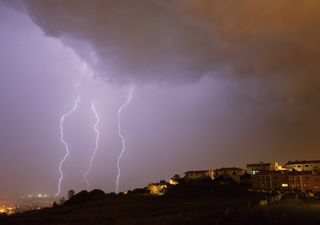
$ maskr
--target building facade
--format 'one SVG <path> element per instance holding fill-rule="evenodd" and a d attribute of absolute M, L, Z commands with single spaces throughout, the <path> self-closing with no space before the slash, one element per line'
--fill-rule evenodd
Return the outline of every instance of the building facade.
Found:
<path fill-rule="evenodd" d="M 222 168 L 214 170 L 215 177 L 220 177 L 218 176 L 226 177 L 230 177 L 235 180 L 235 181 L 239 183 L 241 180 L 241 176 L 245 174 L 245 170 L 240 168 L 233 167 L 229 167 L 227 168 Z"/>
<path fill-rule="evenodd" d="M 309 171 L 320 172 L 320 160 L 306 160 L 302 161 L 290 161 L 285 164 L 285 168 L 290 171 Z"/>
<path fill-rule="evenodd" d="M 282 191 L 289 190 L 289 179 L 288 174 L 287 172 L 279 171 L 262 171 L 260 172 L 255 174 L 252 179 L 252 185 L 253 189 L 257 190 L 272 191 Z"/>
<path fill-rule="evenodd" d="M 158 195 L 163 195 L 167 189 L 167 185 L 166 184 L 156 183 L 151 183 L 153 184 L 149 184 L 147 188 L 147 189 L 151 194 Z"/>
<path fill-rule="evenodd" d="M 320 175 L 315 174 L 315 173 L 310 171 L 304 172 L 300 172 L 278 171 L 264 171 L 258 173 L 253 176 L 252 182 L 252 186 L 254 190 L 272 191 L 285 191 L 289 190 L 296 191 L 309 192 L 307 191 L 316 192 L 320 192 Z"/>
<path fill-rule="evenodd" d="M 189 171 L 185 172 L 185 174 L 184 179 L 189 180 L 199 180 L 209 178 L 213 180 L 215 177 L 214 171 L 212 170 L 201 170 L 197 171 Z"/>
<path fill-rule="evenodd" d="M 259 172 L 264 171 L 281 171 L 286 169 L 278 162 L 271 162 L 267 163 L 261 162 L 260 163 L 252 164 L 247 164 L 246 168 L 246 172 L 249 174 L 253 175 Z"/>
<path fill-rule="evenodd" d="M 289 184 L 290 190 L 296 190 L 304 192 L 308 191 L 315 192 L 319 192 L 320 190 L 320 175 L 318 175 L 310 171 L 306 171 L 304 172 L 298 172 L 290 173 L 289 176 Z"/>

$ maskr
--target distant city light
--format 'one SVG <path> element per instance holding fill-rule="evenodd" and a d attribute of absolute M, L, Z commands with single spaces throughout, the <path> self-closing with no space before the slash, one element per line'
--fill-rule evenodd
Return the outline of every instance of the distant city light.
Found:
<path fill-rule="evenodd" d="M 173 185 L 177 185 L 178 183 L 178 181 L 171 179 L 169 180 L 169 184 Z"/>
<path fill-rule="evenodd" d="M 4 214 L 9 215 L 22 212 L 39 209 L 50 207 L 52 206 L 54 200 L 47 194 L 42 193 L 38 193 L 36 194 L 29 194 L 25 196 L 14 198 L 0 198 L 0 214 Z"/>
<path fill-rule="evenodd" d="M 50 197 L 49 194 L 48 194 L 39 193 L 34 195 L 33 194 L 29 194 L 28 193 L 27 198 L 49 198 Z"/>
<path fill-rule="evenodd" d="M 0 206 L 0 214 L 5 214 L 10 215 L 14 213 L 15 213 L 15 207 L 11 206 L 6 206 L 2 205 L 4 206 Z"/>

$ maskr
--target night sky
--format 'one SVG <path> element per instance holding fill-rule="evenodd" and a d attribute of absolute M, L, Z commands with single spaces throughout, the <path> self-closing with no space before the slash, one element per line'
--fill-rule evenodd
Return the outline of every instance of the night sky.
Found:
<path fill-rule="evenodd" d="M 98 188 L 108 192 L 115 191 L 117 171 L 116 162 L 121 150 L 121 140 L 118 135 L 117 113 L 119 108 L 126 100 L 130 88 L 134 88 L 133 100 L 122 110 L 121 125 L 127 148 L 120 162 L 121 170 L 120 191 L 136 188 L 191 170 L 216 168 L 230 166 L 245 167 L 246 163 L 320 158 L 320 2 L 316 0 L 279 0 L 275 1 L 253 0 L 90 0 L 0 0 L 0 195 L 24 195 L 42 192 L 52 195 L 56 192 L 59 175 L 58 166 L 66 151 L 60 140 L 60 117 L 71 109 L 77 96 L 81 97 L 78 108 L 64 123 L 65 139 L 70 146 L 70 154 L 63 166 L 62 195 L 70 189 L 77 191 L 87 188 L 83 178 L 95 145 L 95 116 L 90 108 L 93 100 L 101 120 L 98 126 L 100 133 L 99 147 L 88 178 L 92 188 Z"/>

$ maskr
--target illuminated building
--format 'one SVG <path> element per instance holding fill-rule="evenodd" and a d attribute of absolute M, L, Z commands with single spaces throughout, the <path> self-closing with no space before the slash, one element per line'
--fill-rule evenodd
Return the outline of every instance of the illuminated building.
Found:
<path fill-rule="evenodd" d="M 320 160 L 306 160 L 302 161 L 290 161 L 285 164 L 286 169 L 292 171 L 311 171 L 320 172 Z"/>
<path fill-rule="evenodd" d="M 262 171 L 281 171 L 286 169 L 278 162 L 271 162 L 267 163 L 261 162 L 260 163 L 252 164 L 247 164 L 246 168 L 246 172 L 252 175 L 253 175 Z"/>
<path fill-rule="evenodd" d="M 174 179 L 170 179 L 169 182 L 169 184 L 173 185 L 177 185 L 179 182 L 178 181 Z"/>
<path fill-rule="evenodd" d="M 180 184 L 179 183 L 180 177 L 181 176 L 177 174 L 175 175 L 169 180 L 169 184 L 174 185 Z"/>
<path fill-rule="evenodd" d="M 151 183 L 153 184 L 149 184 L 147 188 L 150 192 L 151 194 L 158 195 L 163 195 L 165 192 L 167 188 L 167 185 L 166 184 L 156 183 Z"/>

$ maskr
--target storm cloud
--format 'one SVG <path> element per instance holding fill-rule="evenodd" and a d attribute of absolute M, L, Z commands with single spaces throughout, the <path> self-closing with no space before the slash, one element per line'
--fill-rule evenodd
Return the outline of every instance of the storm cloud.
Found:
<path fill-rule="evenodd" d="M 59 38 L 76 50 L 79 56 L 85 60 L 96 70 L 98 75 L 109 81 L 134 83 L 143 81 L 186 82 L 194 81 L 206 76 L 216 76 L 225 79 L 257 79 L 276 95 L 291 95 L 295 98 L 309 97 L 319 90 L 320 31 L 318 27 L 320 20 L 320 4 L 317 0 L 297 1 L 286 0 L 272 1 L 262 1 L 248 0 L 240 1 L 230 0 L 226 1 L 206 0 L 140 0 L 136 1 L 126 0 L 117 1 L 109 0 L 94 0 L 89 3 L 84 0 L 29 0 L 22 3 L 32 19 L 47 35 Z"/>

